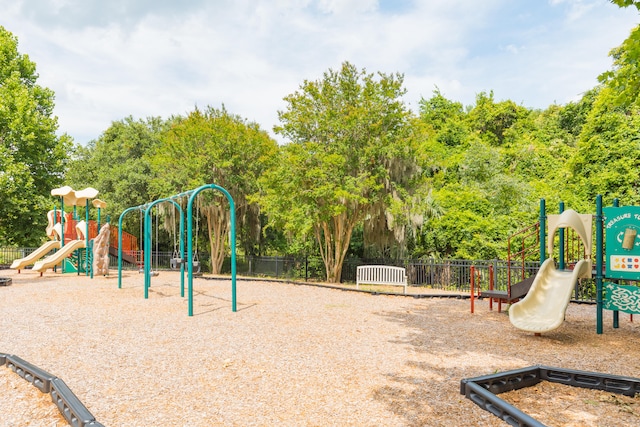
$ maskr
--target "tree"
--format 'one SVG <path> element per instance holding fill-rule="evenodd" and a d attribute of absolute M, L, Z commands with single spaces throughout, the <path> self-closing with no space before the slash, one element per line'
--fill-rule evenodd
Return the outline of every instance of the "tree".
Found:
<path fill-rule="evenodd" d="M 488 95 L 482 91 L 476 97 L 476 103 L 467 116 L 470 127 L 478 133 L 482 139 L 493 145 L 500 145 L 504 143 L 509 128 L 529 114 L 529 110 L 524 107 L 516 105 L 513 101 L 509 100 L 496 103 L 492 91 Z"/>
<path fill-rule="evenodd" d="M 614 90 L 605 87 L 594 104 L 581 133 L 576 152 L 568 163 L 571 173 L 570 183 L 574 194 L 580 194 L 580 200 L 593 202 L 597 194 L 601 194 L 608 200 L 618 197 L 622 205 L 640 204 L 640 116 L 636 114 L 628 114 L 628 110 L 612 102 L 616 95 Z"/>
<path fill-rule="evenodd" d="M 610 55 L 613 59 L 613 69 L 604 73 L 599 76 L 599 81 L 603 83 L 614 90 L 616 94 L 614 101 L 619 105 L 625 106 L 640 105 L 640 25 L 631 31 L 631 33 L 621 46 L 611 50 Z"/>
<path fill-rule="evenodd" d="M 601 83 L 603 83 L 613 90 L 616 95 L 614 99 L 618 105 L 627 106 L 633 105 L 640 106 L 640 26 L 636 26 L 631 32 L 628 38 L 624 40 L 623 44 L 616 48 L 612 49 L 609 55 L 613 58 L 613 69 L 602 73 L 598 78 Z M 621 7 L 635 6 L 640 11 L 640 1 L 630 0 L 611 0 L 611 2 Z"/>
<path fill-rule="evenodd" d="M 46 211 L 52 208 L 50 191 L 62 183 L 72 139 L 68 135 L 56 136 L 58 127 L 57 118 L 53 116 L 54 96 L 52 91 L 37 84 L 36 65 L 25 55 L 18 53 L 18 39 L 5 29 L 0 26 L 0 244 L 37 245 L 45 237 Z"/>
<path fill-rule="evenodd" d="M 420 104 L 420 119 L 432 127 L 438 141 L 448 146 L 456 146 L 464 143 L 468 135 L 468 131 L 465 121 L 465 113 L 461 103 L 451 101 L 445 98 L 437 88 L 430 99 L 421 99 Z"/>
<path fill-rule="evenodd" d="M 617 5 L 622 8 L 630 6 L 635 6 L 639 11 L 640 9 L 640 1 L 636 0 L 611 0 L 611 2 Z"/>
<path fill-rule="evenodd" d="M 509 101 L 494 103 L 492 94 L 481 93 L 476 98 L 477 104 L 463 111 L 461 105 L 445 99 L 438 91 L 432 98 L 421 102 L 420 120 L 429 130 L 419 152 L 423 171 L 432 165 L 430 182 L 434 201 L 445 214 L 433 217 L 416 238 L 414 256 L 432 255 L 467 258 L 491 258 L 505 255 L 507 238 L 518 226 L 527 223 L 530 211 L 536 207 L 531 201 L 539 182 L 555 176 L 548 173 L 553 157 L 547 154 L 551 147 L 554 155 L 562 152 L 563 143 L 557 141 L 558 149 L 540 139 L 538 126 L 546 125 L 547 120 L 537 120 L 541 115 Z"/>
<path fill-rule="evenodd" d="M 109 128 L 96 140 L 90 141 L 86 147 L 80 146 L 76 148 L 76 155 L 69 168 L 67 175 L 67 183 L 74 188 L 79 189 L 91 186 L 100 191 L 99 198 L 107 202 L 106 211 L 112 214 L 112 223 L 117 223 L 118 217 L 126 208 L 145 204 L 156 198 L 151 189 L 153 178 L 151 170 L 150 159 L 160 143 L 161 137 L 171 123 L 158 117 L 142 120 L 136 120 L 132 117 L 127 117 L 121 120 L 112 122 Z M 131 214 L 125 218 L 125 228 L 136 234 L 138 230 L 137 219 Z"/>
<path fill-rule="evenodd" d="M 234 199 L 238 229 L 245 253 L 254 255 L 260 242 L 261 230 L 259 205 L 248 197 L 258 192 L 258 179 L 276 158 L 277 146 L 275 141 L 255 123 L 247 121 L 222 109 L 208 108 L 203 111 L 197 109 L 184 118 L 176 118 L 172 126 L 163 136 L 161 146 L 152 159 L 153 169 L 157 177 L 154 187 L 157 194 L 165 197 L 199 187 L 205 184 L 214 183 L 226 189 Z M 230 218 L 228 202 L 220 193 L 203 192 L 198 196 L 197 209 L 204 217 L 209 238 L 212 272 L 219 274 L 228 248 Z"/>
<path fill-rule="evenodd" d="M 290 140 L 281 150 L 278 166 L 267 173 L 261 180 L 264 191 L 261 202 L 271 224 L 282 227 L 289 236 L 302 240 L 311 235 L 316 241 L 325 266 L 327 280 L 334 283 L 340 280 L 343 261 L 347 253 L 354 228 L 369 216 L 376 216 L 382 212 L 393 217 L 392 205 L 406 198 L 411 182 L 411 178 L 417 171 L 414 159 L 416 146 L 408 136 L 410 113 L 400 98 L 404 93 L 402 75 L 370 74 L 348 63 L 343 63 L 339 71 L 330 70 L 324 73 L 322 80 L 304 82 L 296 92 L 286 97 L 287 109 L 279 112 L 280 125 L 274 130 Z M 399 218 L 393 218 L 392 222 L 400 223 Z M 392 229 L 393 225 L 388 221 L 387 226 Z"/>

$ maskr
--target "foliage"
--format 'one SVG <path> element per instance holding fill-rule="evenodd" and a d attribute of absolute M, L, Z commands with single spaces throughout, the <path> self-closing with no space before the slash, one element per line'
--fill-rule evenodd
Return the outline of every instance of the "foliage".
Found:
<path fill-rule="evenodd" d="M 417 171 L 414 159 L 416 146 L 408 133 L 411 115 L 401 99 L 404 92 L 402 75 L 370 74 L 348 63 L 343 63 L 339 71 L 328 70 L 319 81 L 305 81 L 296 92 L 286 97 L 287 109 L 279 112 L 280 125 L 275 130 L 292 142 L 281 147 L 278 167 L 268 172 L 261 181 L 265 190 L 261 201 L 273 226 L 281 227 L 293 239 L 304 242 L 312 235 L 315 239 L 324 262 L 328 280 L 334 282 L 339 280 L 344 259 L 347 253 L 354 229 L 368 217 L 376 220 L 384 217 L 387 228 L 404 225 L 401 212 L 390 208 L 399 200 L 405 200 L 408 194 L 404 186 L 411 182 Z"/>
<path fill-rule="evenodd" d="M 240 208 L 238 214 L 242 247 L 247 254 L 275 251 L 322 256 L 327 280 L 338 281 L 346 254 L 365 257 L 438 256 L 471 259 L 505 257 L 508 235 L 537 221 L 540 198 L 545 198 L 550 212 L 561 202 L 580 212 L 593 212 L 595 194 L 604 194 L 606 204 L 619 197 L 621 204 L 640 204 L 640 77 L 640 26 L 612 54 L 614 67 L 600 76 L 601 84 L 586 92 L 580 100 L 539 110 L 527 108 L 508 100 L 496 100 L 492 91 L 478 93 L 473 105 L 465 106 L 444 96 L 437 88 L 430 98 L 420 100 L 418 115 L 411 113 L 403 102 L 403 75 L 370 74 L 346 62 L 337 70 L 327 70 L 319 81 L 303 81 L 298 90 L 285 98 L 286 108 L 279 112 L 280 125 L 274 130 L 290 142 L 279 147 L 255 125 L 221 110 L 208 109 L 152 125 L 152 121 L 135 123 L 131 118 L 110 128 L 93 146 L 80 147 L 70 175 L 73 182 L 89 184 L 98 175 L 104 196 L 113 197 L 112 206 L 128 206 L 214 182 L 230 190 Z M 201 199 L 202 213 L 206 215 L 214 260 L 223 255 L 228 218 L 224 216 L 225 202 L 209 195 Z M 634 6 L 640 10 L 640 1 L 612 0 L 621 7 Z M 140 152 L 127 152 L 118 141 L 129 140 Z M 113 145 L 113 154 L 101 154 L 101 143 Z M 26 177 L 16 165 L 5 166 L 16 168 L 15 183 Z"/>
<path fill-rule="evenodd" d="M 169 124 L 158 117 L 145 120 L 136 120 L 130 117 L 115 122 L 96 140 L 89 142 L 86 147 L 80 146 L 76 147 L 76 156 L 71 164 L 66 183 L 76 189 L 80 189 L 90 186 L 100 191 L 98 197 L 107 203 L 106 212 L 112 216 L 112 223 L 117 224 L 120 215 L 126 208 L 143 205 L 157 198 L 152 189 L 153 177 L 150 164 L 150 156 L 157 150 L 161 136 Z M 125 217 L 124 228 L 135 235 L 139 234 L 138 218 L 134 215 Z"/>
<path fill-rule="evenodd" d="M 260 252 L 261 238 L 261 216 L 258 204 L 249 200 L 249 196 L 258 192 L 258 179 L 276 158 L 277 144 L 255 123 L 247 121 L 222 109 L 208 108 L 201 112 L 198 108 L 186 117 L 176 117 L 171 127 L 162 137 L 162 143 L 152 160 L 154 174 L 158 177 L 154 182 L 153 188 L 157 194 L 166 197 L 208 184 L 213 183 L 225 188 L 234 199 L 238 229 L 245 253 L 253 255 Z M 213 272 L 218 274 L 227 251 L 230 216 L 228 203 L 221 193 L 208 193 L 199 194 L 197 209 L 206 221 Z"/>
<path fill-rule="evenodd" d="M 85 147 L 79 146 L 76 151 L 77 155 L 73 162 L 72 167 L 67 177 L 72 186 L 79 188 L 90 185 L 101 191 L 100 197 L 105 199 L 111 212 L 118 213 L 129 207 L 143 204 L 152 200 L 156 194 L 152 195 L 150 157 L 157 149 L 162 134 L 169 125 L 160 118 L 149 118 L 145 120 L 136 120 L 130 117 L 115 122 L 96 140 L 92 141 Z"/>
<path fill-rule="evenodd" d="M 609 0 L 613 3 L 621 7 L 635 6 L 639 11 L 640 9 L 640 1 L 636 0 Z"/>
<path fill-rule="evenodd" d="M 602 194 L 605 200 L 620 199 L 621 204 L 640 204 L 639 188 L 640 182 L 640 117 L 636 112 L 629 114 L 622 108 L 613 103 L 614 91 L 607 88 L 601 91 L 580 137 L 575 155 L 569 163 L 571 182 L 582 200 L 594 199 L 597 194 Z"/>
<path fill-rule="evenodd" d="M 439 218 L 435 218 L 424 227 L 416 239 L 413 256 L 439 256 L 463 258 L 479 258 L 505 257 L 507 237 L 518 229 L 535 222 L 540 197 L 548 197 L 559 201 L 561 191 L 566 185 L 566 163 L 574 153 L 577 137 L 590 104 L 569 105 L 565 107 L 553 106 L 543 112 L 526 109 L 508 101 L 496 102 L 491 94 L 479 94 L 475 104 L 464 111 L 454 103 L 446 101 L 437 90 L 432 99 L 421 101 L 420 120 L 429 130 L 421 152 L 432 161 L 431 183 L 435 201 L 445 213 Z M 450 139 L 441 136 L 454 126 L 461 131 L 453 145 Z"/>
<path fill-rule="evenodd" d="M 476 97 L 476 103 L 467 116 L 471 129 L 477 132 L 482 140 L 492 145 L 503 145 L 507 136 L 507 131 L 516 123 L 524 118 L 529 114 L 529 110 L 524 107 L 518 106 L 511 100 L 495 103 L 492 91 L 488 94 L 481 92 Z"/>
<path fill-rule="evenodd" d="M 640 106 L 640 67 L 639 63 L 640 55 L 640 25 L 633 30 L 628 38 L 624 41 L 622 45 L 612 50 L 609 55 L 613 58 L 613 69 L 603 73 L 599 76 L 599 80 L 614 91 L 615 95 L 614 101 L 619 105 L 626 106 Z"/>
<path fill-rule="evenodd" d="M 51 208 L 50 190 L 61 186 L 72 140 L 67 135 L 55 136 L 58 128 L 57 118 L 53 116 L 54 102 L 54 95 L 52 91 L 37 84 L 36 66 L 27 55 L 18 53 L 18 40 L 9 32 L 0 26 L 0 244 L 9 245 L 38 245 L 45 235 L 46 219 L 45 212 Z"/>

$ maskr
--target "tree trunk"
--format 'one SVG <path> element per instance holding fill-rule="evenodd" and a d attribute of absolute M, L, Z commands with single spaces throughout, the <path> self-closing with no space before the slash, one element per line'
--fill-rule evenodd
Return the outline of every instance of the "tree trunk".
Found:
<path fill-rule="evenodd" d="M 343 263 L 348 250 L 353 230 L 357 221 L 357 215 L 350 216 L 346 212 L 333 217 L 329 222 L 322 222 L 318 225 L 314 227 L 315 236 L 319 244 L 321 254 L 325 267 L 328 282 L 337 284 L 340 280 Z"/>
<path fill-rule="evenodd" d="M 229 226 L 229 211 L 218 206 L 209 206 L 203 211 L 207 220 L 207 228 L 209 240 L 211 259 L 211 268 L 213 274 L 220 274 L 226 253 L 226 244 L 228 240 Z"/>

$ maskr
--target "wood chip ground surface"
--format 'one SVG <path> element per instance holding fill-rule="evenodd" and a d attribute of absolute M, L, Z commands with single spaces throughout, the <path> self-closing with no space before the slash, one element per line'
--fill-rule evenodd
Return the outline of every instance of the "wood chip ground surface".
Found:
<path fill-rule="evenodd" d="M 620 329 L 612 329 L 611 312 L 605 312 L 604 335 L 595 333 L 596 309 L 588 305 L 570 305 L 563 326 L 539 337 L 513 328 L 504 312 L 490 311 L 487 301 L 476 302 L 475 314 L 471 314 L 469 300 L 377 295 L 294 284 L 238 280 L 238 312 L 231 312 L 231 280 L 194 279 L 194 317 L 187 317 L 187 298 L 181 298 L 179 273 L 164 272 L 153 278 L 148 300 L 144 298 L 143 276 L 125 271 L 122 290 L 117 288 L 117 274 L 93 278 L 48 272 L 42 277 L 31 271 L 2 270 L 0 276 L 13 278 L 13 285 L 0 288 L 0 353 L 14 354 L 62 379 L 104 426 L 502 426 L 506 424 L 459 394 L 461 379 L 539 364 L 640 378 L 640 327 L 621 314 Z M 640 425 L 639 399 L 542 383 L 537 386 L 502 395 L 549 426 L 617 426 Z M 66 424 L 49 398 L 5 367 L 0 367 L 0 426 L 62 426 Z"/>

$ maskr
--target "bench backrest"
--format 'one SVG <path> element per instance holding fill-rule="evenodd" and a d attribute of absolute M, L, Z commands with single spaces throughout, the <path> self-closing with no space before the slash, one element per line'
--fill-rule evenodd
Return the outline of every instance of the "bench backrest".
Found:
<path fill-rule="evenodd" d="M 401 267 L 378 265 L 371 266 L 357 266 L 357 283 L 383 284 L 406 284 L 407 281 L 405 268 Z"/>

